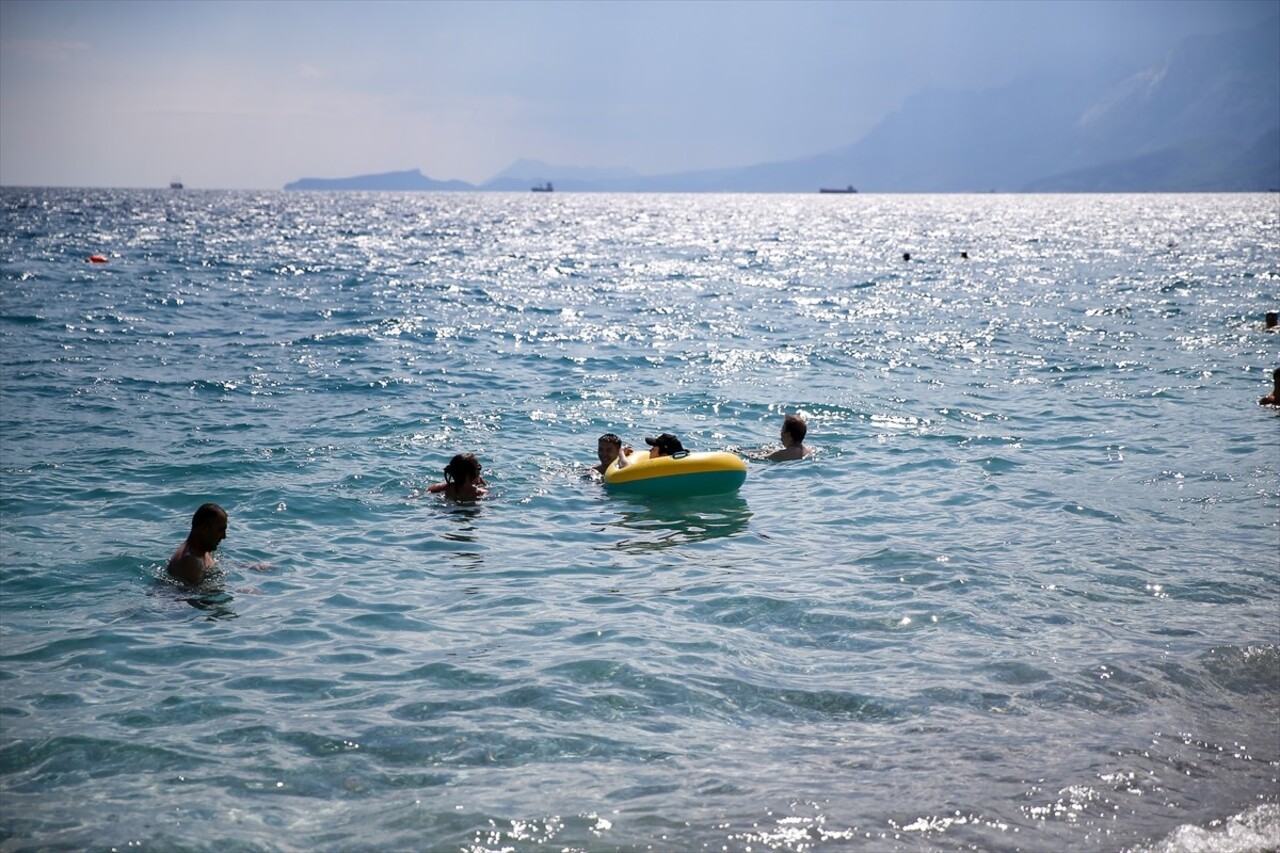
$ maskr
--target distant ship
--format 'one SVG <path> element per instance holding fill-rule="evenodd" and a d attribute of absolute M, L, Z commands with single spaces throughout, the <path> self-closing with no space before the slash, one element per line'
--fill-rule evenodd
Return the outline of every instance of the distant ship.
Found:
<path fill-rule="evenodd" d="M 843 194 L 858 193 L 857 189 L 853 185 L 849 185 L 845 188 L 820 188 L 819 192 L 826 194 Z"/>
<path fill-rule="evenodd" d="M 532 192 L 554 192 L 552 182 L 548 181 L 543 185 L 536 185 L 532 187 Z"/>
<path fill-rule="evenodd" d="M 179 179 L 175 178 L 170 182 L 169 187 L 172 190 L 180 190 L 184 188 L 183 182 Z"/>

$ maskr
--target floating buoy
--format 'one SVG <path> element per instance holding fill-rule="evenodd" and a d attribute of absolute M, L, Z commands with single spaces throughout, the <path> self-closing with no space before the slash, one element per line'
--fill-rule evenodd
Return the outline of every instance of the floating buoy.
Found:
<path fill-rule="evenodd" d="M 108 263 L 108 258 L 105 256 L 97 254 L 92 255 L 88 258 L 89 262 L 94 263 L 103 264 Z"/>

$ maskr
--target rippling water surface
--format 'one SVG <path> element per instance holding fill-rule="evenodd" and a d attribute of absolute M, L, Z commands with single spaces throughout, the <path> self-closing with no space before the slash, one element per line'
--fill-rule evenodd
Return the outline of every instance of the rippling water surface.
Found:
<path fill-rule="evenodd" d="M 1280 847 L 1280 415 L 1256 403 L 1280 362 L 1280 335 L 1262 331 L 1263 312 L 1280 309 L 1280 196 L 890 196 L 398 195 L 32 190 L 0 190 L 0 850 L 213 850 L 1242 851 Z M 692 448 L 754 451 L 775 441 L 783 414 L 805 413 L 816 454 L 800 463 L 755 463 L 737 495 L 696 501 L 618 500 L 584 474 L 599 434 L 678 433 Z M 163 565 L 203 501 L 223 504 L 232 518 L 216 577 L 194 592 L 166 582 Z M 493 494 L 476 506 L 450 506 L 425 493 L 452 453 L 479 455 Z"/>

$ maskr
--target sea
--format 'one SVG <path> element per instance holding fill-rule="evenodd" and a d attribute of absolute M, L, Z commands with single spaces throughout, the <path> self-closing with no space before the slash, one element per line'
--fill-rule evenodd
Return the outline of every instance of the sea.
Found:
<path fill-rule="evenodd" d="M 1123 851 L 1127 853 L 1251 853 L 1280 849 L 1280 409 L 1259 404 L 1280 364 L 1280 333 L 1264 329 L 1265 313 L 1280 310 L 1280 194 L 1045 195 L 372 193 L 38 189 L 0 188 L 0 851 L 789 851 Z M 668 431 L 692 450 L 730 450 L 749 460 L 746 483 L 734 494 L 696 498 L 614 496 L 592 472 L 597 436 L 610 431 L 631 445 Z M 197 589 L 168 581 L 165 564 L 203 502 L 221 504 L 231 519 L 215 572 Z M 476 453 L 491 493 L 470 505 L 427 492 L 458 452 Z M 807 419 L 807 459 L 769 463 L 785 414 Z"/>

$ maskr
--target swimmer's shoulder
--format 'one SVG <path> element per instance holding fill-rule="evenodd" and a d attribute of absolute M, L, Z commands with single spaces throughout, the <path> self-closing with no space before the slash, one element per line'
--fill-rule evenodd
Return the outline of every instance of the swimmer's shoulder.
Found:
<path fill-rule="evenodd" d="M 201 582 L 205 572 L 209 567 L 208 561 L 192 553 L 184 543 L 169 560 L 166 569 L 168 575 L 185 583 L 195 585 Z"/>

